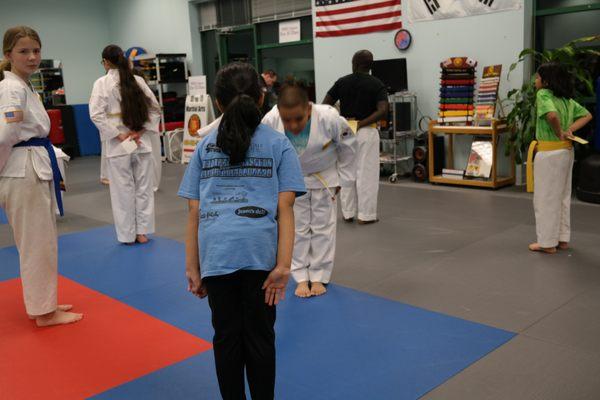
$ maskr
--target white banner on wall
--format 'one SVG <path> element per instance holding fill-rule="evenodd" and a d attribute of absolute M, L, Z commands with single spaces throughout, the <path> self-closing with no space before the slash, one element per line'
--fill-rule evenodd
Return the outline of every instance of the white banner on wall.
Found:
<path fill-rule="evenodd" d="M 189 163 L 197 144 L 203 137 L 201 130 L 214 120 L 214 111 L 212 106 L 212 102 L 209 95 L 188 95 L 186 99 L 185 109 L 184 132 L 183 142 L 182 163 Z"/>
<path fill-rule="evenodd" d="M 433 20 L 465 17 L 503 11 L 517 10 L 523 7 L 523 0 L 408 0 L 408 18 L 410 22 L 432 21 Z"/>

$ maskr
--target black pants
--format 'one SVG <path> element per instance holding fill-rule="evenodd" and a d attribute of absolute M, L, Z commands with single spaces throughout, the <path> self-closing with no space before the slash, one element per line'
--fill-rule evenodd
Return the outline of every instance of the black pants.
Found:
<path fill-rule="evenodd" d="M 215 331 L 213 342 L 217 375 L 221 394 L 224 400 L 245 400 L 244 369 L 247 375 L 252 400 L 270 400 L 274 399 L 275 373 L 275 337 L 274 326 L 276 315 L 276 307 L 265 305 L 263 284 L 268 275 L 268 271 L 255 271 L 241 270 L 231 274 L 206 278 L 202 281 L 207 287 L 209 304 L 212 311 L 212 324 Z"/>

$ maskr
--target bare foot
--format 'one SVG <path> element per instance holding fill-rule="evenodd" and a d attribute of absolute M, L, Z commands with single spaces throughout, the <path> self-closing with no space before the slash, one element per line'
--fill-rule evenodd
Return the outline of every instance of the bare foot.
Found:
<path fill-rule="evenodd" d="M 144 244 L 148 242 L 149 240 L 146 235 L 141 234 L 140 235 L 136 235 L 136 240 L 135 240 L 137 243 Z"/>
<path fill-rule="evenodd" d="M 68 312 L 57 310 L 55 312 L 41 316 L 36 317 L 36 323 L 38 327 L 50 326 L 67 324 L 74 323 L 79 321 L 83 318 L 83 314 Z"/>
<path fill-rule="evenodd" d="M 101 178 L 103 179 L 100 179 L 101 184 L 105 185 L 109 185 L 110 184 L 109 179 L 105 178 Z"/>
<path fill-rule="evenodd" d="M 325 286 L 320 282 L 311 282 L 311 289 L 310 293 L 315 296 L 319 296 L 325 294 L 327 290 Z"/>
<path fill-rule="evenodd" d="M 543 252 L 549 254 L 553 254 L 557 251 L 555 247 L 548 248 L 544 248 L 542 247 L 537 243 L 533 243 L 528 246 L 530 251 L 534 251 Z"/>
<path fill-rule="evenodd" d="M 311 296 L 311 291 L 308 285 L 308 281 L 303 281 L 305 282 L 299 282 L 295 291 L 295 295 L 302 298 L 307 298 Z"/>
<path fill-rule="evenodd" d="M 569 242 L 559 242 L 558 247 L 558 249 L 563 250 L 568 250 L 569 248 Z"/>
<path fill-rule="evenodd" d="M 57 308 L 57 310 L 62 311 L 69 311 L 74 307 L 71 305 L 58 305 Z M 35 320 L 36 318 L 36 316 L 28 315 L 29 319 L 31 320 Z"/>

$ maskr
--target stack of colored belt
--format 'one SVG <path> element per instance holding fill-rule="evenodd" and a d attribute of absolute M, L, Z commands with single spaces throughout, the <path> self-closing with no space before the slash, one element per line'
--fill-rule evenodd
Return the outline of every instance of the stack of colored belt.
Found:
<path fill-rule="evenodd" d="M 466 57 L 453 57 L 441 63 L 442 70 L 441 75 L 440 102 L 438 122 L 442 124 L 447 123 L 467 123 L 472 121 L 474 112 L 474 98 L 475 72 L 476 62 Z"/>
<path fill-rule="evenodd" d="M 496 65 L 494 66 L 490 66 L 484 67 L 483 77 L 479 85 L 476 109 L 477 120 L 485 119 L 490 120 L 494 117 L 501 74 L 502 65 Z"/>

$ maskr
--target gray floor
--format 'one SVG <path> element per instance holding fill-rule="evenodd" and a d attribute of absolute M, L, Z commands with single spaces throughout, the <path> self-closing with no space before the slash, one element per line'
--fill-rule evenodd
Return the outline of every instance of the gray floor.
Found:
<path fill-rule="evenodd" d="M 372 225 L 339 224 L 337 256 L 333 282 L 383 297 L 519 333 L 514 339 L 474 364 L 428 394 L 425 399 L 600 399 L 600 206 L 574 201 L 572 208 L 573 249 L 551 256 L 527 252 L 527 244 L 536 239 L 531 197 L 518 187 L 494 191 L 437 186 L 402 181 L 396 185 L 382 184 L 380 191 L 380 223 Z M 65 201 L 68 216 L 58 221 L 61 234 L 113 223 L 107 189 L 99 184 L 99 160 L 96 156 L 73 160 L 68 167 L 68 190 Z M 175 195 L 183 170 L 182 165 L 164 164 L 161 188 L 156 197 L 157 234 L 183 241 L 187 204 Z M 8 226 L 0 226 L 0 246 L 12 245 L 12 238 Z"/>

